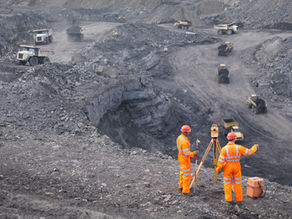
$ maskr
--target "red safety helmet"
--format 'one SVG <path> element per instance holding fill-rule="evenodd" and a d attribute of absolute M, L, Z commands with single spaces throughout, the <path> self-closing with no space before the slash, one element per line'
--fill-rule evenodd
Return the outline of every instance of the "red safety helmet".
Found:
<path fill-rule="evenodd" d="M 181 132 L 191 132 L 191 129 L 189 125 L 183 125 L 181 128 Z"/>
<path fill-rule="evenodd" d="M 233 140 L 236 139 L 236 136 L 234 132 L 229 132 L 227 136 L 228 141 L 229 140 Z"/>

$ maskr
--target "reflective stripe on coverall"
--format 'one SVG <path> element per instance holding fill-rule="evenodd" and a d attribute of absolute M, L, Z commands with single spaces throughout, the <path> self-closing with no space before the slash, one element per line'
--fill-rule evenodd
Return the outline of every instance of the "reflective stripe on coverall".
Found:
<path fill-rule="evenodd" d="M 225 201 L 232 201 L 232 182 L 234 185 L 236 201 L 242 201 L 242 195 L 241 174 L 240 155 L 248 156 L 252 154 L 257 151 L 257 146 L 253 146 L 250 150 L 240 145 L 236 145 L 235 143 L 231 142 L 229 142 L 226 146 L 222 148 L 217 164 L 217 169 L 215 170 L 220 171 L 224 166 L 224 175 L 223 179 L 225 195 Z"/>
<path fill-rule="evenodd" d="M 179 153 L 178 154 L 178 160 L 180 164 L 180 179 L 179 188 L 181 188 L 183 193 L 188 193 L 190 192 L 189 187 L 191 179 L 191 165 L 190 158 L 193 157 L 194 157 L 194 152 L 191 152 L 190 149 L 190 143 L 188 138 L 182 134 L 177 138 L 177 148 Z"/>

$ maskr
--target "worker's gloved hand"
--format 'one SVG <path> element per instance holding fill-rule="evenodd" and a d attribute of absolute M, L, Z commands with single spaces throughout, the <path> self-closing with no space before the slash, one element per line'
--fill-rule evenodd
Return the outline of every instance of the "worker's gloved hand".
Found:
<path fill-rule="evenodd" d="M 216 170 L 218 172 L 222 171 L 221 170 L 221 168 L 217 167 Z"/>
<path fill-rule="evenodd" d="M 194 155 L 197 155 L 199 152 L 199 150 L 195 150 L 194 153 Z"/>
<path fill-rule="evenodd" d="M 257 144 L 254 145 L 257 146 L 257 150 L 259 150 L 259 145 Z"/>

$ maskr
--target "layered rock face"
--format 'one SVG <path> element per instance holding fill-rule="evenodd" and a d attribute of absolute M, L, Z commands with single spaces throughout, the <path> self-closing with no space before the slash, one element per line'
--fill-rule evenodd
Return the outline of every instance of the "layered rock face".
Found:
<path fill-rule="evenodd" d="M 128 81 L 123 84 L 119 84 L 111 87 L 99 93 L 94 97 L 92 99 L 86 107 L 88 118 L 95 126 L 97 126 L 115 140 L 121 143 L 126 147 L 128 146 L 135 147 L 141 147 L 145 149 L 153 149 L 163 151 L 165 151 L 161 143 L 159 143 L 160 147 L 150 146 L 149 139 L 155 141 L 154 137 L 164 137 L 165 133 L 171 128 L 165 126 L 169 121 L 171 114 L 171 102 L 166 95 L 148 86 L 148 87 L 140 81 Z"/>
<path fill-rule="evenodd" d="M 292 89 L 291 84 L 292 77 L 291 73 L 292 65 L 291 67 L 292 49 L 292 37 L 285 38 L 275 37 L 275 38 L 268 40 L 261 44 L 245 52 L 250 55 L 248 56 L 244 55 L 243 57 L 247 63 L 254 65 L 258 68 L 259 75 L 253 81 L 253 83 L 260 94 L 264 91 L 269 91 L 265 93 L 270 93 L 270 95 L 278 95 L 278 100 L 285 99 L 284 101 L 288 101 L 291 102 Z"/>

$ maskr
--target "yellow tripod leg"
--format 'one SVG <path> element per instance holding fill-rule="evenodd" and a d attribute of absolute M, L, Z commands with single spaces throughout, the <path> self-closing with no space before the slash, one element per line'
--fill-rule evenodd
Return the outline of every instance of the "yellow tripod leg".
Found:
<path fill-rule="evenodd" d="M 207 156 L 210 150 L 212 145 L 212 141 L 211 141 L 208 146 L 205 152 L 201 162 L 200 163 L 200 164 L 196 172 L 196 176 L 195 175 L 190 185 L 190 187 L 191 189 L 195 181 L 196 177 L 197 176 Z"/>
<path fill-rule="evenodd" d="M 215 149 L 214 147 L 213 157 L 214 173 L 214 179 L 217 184 L 217 176 L 218 174 L 216 170 L 217 166 L 217 162 L 220 154 L 221 153 L 221 149 L 220 145 L 219 140 L 216 140 L 215 147 L 214 145 Z"/>

